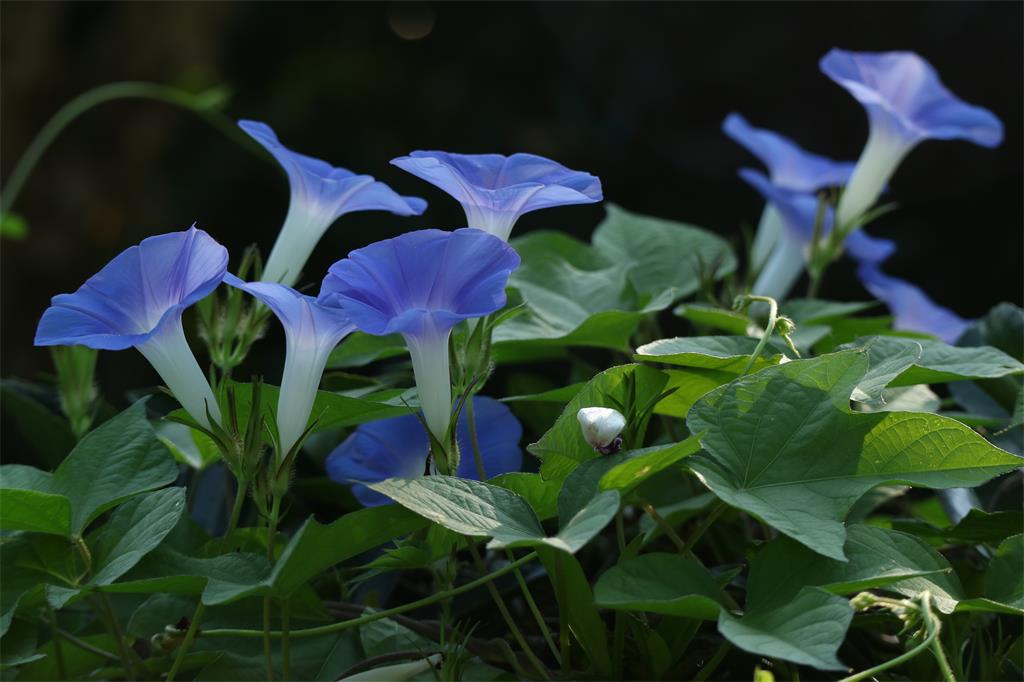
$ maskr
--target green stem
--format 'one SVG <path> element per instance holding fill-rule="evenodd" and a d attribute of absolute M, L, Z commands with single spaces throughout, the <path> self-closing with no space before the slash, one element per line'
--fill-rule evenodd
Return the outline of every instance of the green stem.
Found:
<path fill-rule="evenodd" d="M 918 646 L 891 660 L 850 676 L 844 678 L 839 682 L 857 682 L 875 677 L 880 673 L 898 666 L 914 658 L 931 647 L 936 640 L 941 629 L 941 625 L 931 611 L 931 597 L 929 591 L 923 591 L 914 602 L 891 600 L 884 598 L 875 597 L 875 602 L 889 607 L 910 608 L 916 603 L 920 604 L 919 611 L 923 619 L 927 634 L 925 638 Z M 948 669 L 948 660 L 943 674 L 953 675 Z M 952 682 L 953 677 L 944 677 L 948 681 Z M 946 659 L 943 653 L 942 658 Z"/>
<path fill-rule="evenodd" d="M 176 657 L 168 674 L 166 682 L 173 682 L 175 677 L 182 665 L 189 649 L 198 631 L 200 623 L 204 614 L 205 608 L 200 595 L 200 600 L 193 615 L 184 639 L 178 650 Z M 248 489 L 248 482 L 237 478 L 236 482 L 237 486 L 233 505 L 225 535 L 222 542 L 222 547 L 230 547 L 231 540 L 238 523 Z"/>
<path fill-rule="evenodd" d="M 503 598 L 493 583 L 489 581 L 486 585 L 489 592 L 503 619 L 517 643 L 530 662 L 543 679 L 549 679 L 545 668 L 533 652 L 508 610 Z M 468 543 L 470 551 L 478 570 L 482 573 L 487 569 L 472 539 Z"/>
<path fill-rule="evenodd" d="M 0 216 L 9 213 L 25 182 L 43 154 L 62 130 L 76 118 L 93 107 L 109 101 L 125 98 L 151 99 L 182 107 L 198 114 L 223 133 L 237 140 L 247 148 L 252 149 L 251 141 L 247 139 L 227 117 L 210 108 L 209 103 L 203 102 L 204 92 L 197 95 L 169 86 L 142 82 L 117 82 L 103 85 L 83 93 L 66 104 L 45 124 L 26 149 L 8 178 L 0 198 Z"/>
<path fill-rule="evenodd" d="M 537 558 L 536 552 L 531 552 L 512 563 L 458 587 L 435 593 L 416 601 L 389 609 L 373 612 L 357 618 L 327 625 L 296 630 L 292 630 L 289 634 L 291 638 L 316 636 L 340 632 L 356 627 L 428 606 L 443 600 L 452 598 L 486 584 Z M 233 629 L 210 629 L 201 633 L 204 637 L 217 638 L 229 637 L 248 638 L 262 638 L 265 633 L 261 630 Z M 268 633 L 271 638 L 281 638 L 284 634 L 275 630 Z"/>
<path fill-rule="evenodd" d="M 60 628 L 55 628 L 55 632 L 63 639 L 74 646 L 94 655 L 98 656 L 114 663 L 121 663 L 121 659 L 115 654 L 95 646 Z"/>
<path fill-rule="evenodd" d="M 45 602 L 51 627 L 54 650 L 55 663 L 59 679 L 68 679 L 63 653 L 61 638 L 56 614 L 52 606 L 47 599 Z"/>
<path fill-rule="evenodd" d="M 205 606 L 200 598 L 200 600 L 195 610 L 184 639 L 181 644 L 172 666 L 167 675 L 166 682 L 173 682 L 181 667 L 184 661 L 185 656 L 193 641 L 199 628 L 199 624 L 204 614 Z"/>
<path fill-rule="evenodd" d="M 614 675 L 615 679 L 622 679 L 625 638 L 625 614 L 620 610 L 615 610 L 613 625 L 613 651 Z M 615 516 L 616 535 L 619 555 L 618 562 L 622 562 L 626 547 L 624 521 L 622 507 L 620 506 Z"/>
<path fill-rule="evenodd" d="M 561 671 L 564 677 L 568 677 L 571 671 L 571 646 L 569 622 L 568 592 L 565 580 L 564 558 L 562 552 L 554 552 L 556 570 L 555 581 L 556 597 L 559 608 L 559 632 Z"/>
<path fill-rule="evenodd" d="M 692 552 L 696 544 L 715 521 L 729 506 L 720 501 L 712 509 L 702 522 L 690 535 L 685 541 L 685 547 Z"/>
<path fill-rule="evenodd" d="M 778 314 L 778 305 L 774 298 L 765 296 L 747 295 L 738 299 L 748 303 L 757 301 L 768 304 L 769 308 L 769 318 L 764 333 L 744 367 L 740 375 L 743 376 L 747 374 L 761 354 L 772 334 L 776 325 Z"/>
<path fill-rule="evenodd" d="M 266 672 L 266 678 L 268 682 L 272 682 L 274 678 L 273 669 L 272 653 L 270 632 L 271 614 L 271 605 L 269 596 L 263 597 L 263 644 Z"/>
<path fill-rule="evenodd" d="M 931 648 L 941 671 L 944 682 L 956 682 L 956 678 L 943 648 L 940 640 L 937 636 L 933 642 Z"/>
<path fill-rule="evenodd" d="M 534 599 L 523 574 L 517 567 L 513 572 L 527 605 L 537 624 L 540 631 L 556 661 L 560 662 L 560 656 L 558 648 L 550 631 Z M 510 550 L 506 550 L 506 556 L 510 562 L 515 560 L 514 554 Z"/>
<path fill-rule="evenodd" d="M 282 675 L 282 681 L 287 682 L 290 678 L 290 657 L 289 634 L 290 606 L 290 599 L 284 598 L 281 603 L 282 636 L 281 641 Z"/>
<path fill-rule="evenodd" d="M 679 536 L 674 529 L 657 511 L 649 502 L 641 499 L 640 503 L 643 510 L 660 528 L 670 540 L 680 553 L 686 554 L 688 550 L 688 545 Z"/>
<path fill-rule="evenodd" d="M 124 639 L 123 633 L 115 616 L 108 597 L 106 593 L 100 592 L 97 595 L 96 600 L 101 606 L 101 610 L 105 615 L 104 619 L 111 634 L 117 643 L 124 667 L 125 674 L 128 680 L 136 680 L 135 676 L 134 661 Z"/>
<path fill-rule="evenodd" d="M 477 473 L 480 481 L 486 481 L 487 477 L 478 440 L 472 395 L 466 401 L 465 408 L 468 422 L 470 439 Z"/>

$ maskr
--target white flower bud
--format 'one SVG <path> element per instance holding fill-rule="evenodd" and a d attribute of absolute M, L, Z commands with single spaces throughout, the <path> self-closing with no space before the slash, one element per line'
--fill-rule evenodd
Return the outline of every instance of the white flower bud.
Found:
<path fill-rule="evenodd" d="M 621 443 L 619 436 L 626 425 L 626 421 L 623 415 L 615 409 L 600 407 L 589 407 L 580 409 L 577 416 L 585 440 L 596 450 L 607 454 L 616 451 Z"/>
<path fill-rule="evenodd" d="M 396 682 L 409 679 L 439 665 L 442 660 L 441 654 L 435 654 L 426 658 L 412 662 L 379 667 L 342 678 L 348 682 L 374 682 L 378 681 L 389 682 Z"/>

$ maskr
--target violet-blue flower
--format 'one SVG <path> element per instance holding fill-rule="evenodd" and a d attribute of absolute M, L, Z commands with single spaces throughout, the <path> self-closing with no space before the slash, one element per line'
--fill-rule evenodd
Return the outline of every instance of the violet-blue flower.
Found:
<path fill-rule="evenodd" d="M 328 227 L 340 216 L 352 212 L 368 210 L 383 210 L 402 216 L 419 215 L 426 209 L 426 202 L 422 198 L 401 196 L 385 184 L 368 175 L 358 175 L 350 171 L 293 151 L 282 145 L 273 130 L 266 124 L 254 121 L 243 120 L 238 123 L 241 128 L 270 152 L 285 170 L 291 186 L 291 198 L 286 218 L 263 271 L 261 281 L 280 282 L 290 286 L 296 282 L 311 253 Z"/>
<path fill-rule="evenodd" d="M 391 163 L 442 189 L 461 204 L 466 214 L 467 226 L 483 230 L 507 241 L 514 225 L 520 216 L 531 211 L 565 205 L 595 203 L 603 199 L 600 179 L 588 173 L 572 170 L 550 159 L 532 154 L 518 153 L 508 156 L 497 154 L 461 154 L 436 151 L 414 151 L 409 156 L 394 158 Z"/>
<path fill-rule="evenodd" d="M 89 279 L 74 293 L 56 295 L 38 323 L 35 346 L 82 345 L 97 349 L 118 350 L 135 347 L 145 356 L 186 411 L 201 425 L 209 427 L 208 412 L 215 422 L 221 421 L 219 409 L 205 374 L 198 364 L 186 340 L 181 319 L 183 311 L 213 291 L 224 278 L 228 261 L 228 251 L 205 232 L 194 227 L 187 230 L 150 237 L 122 252 Z"/>
<path fill-rule="evenodd" d="M 274 312 L 284 328 L 286 340 L 286 352 L 277 408 L 277 421 L 282 457 L 292 448 L 306 429 L 326 363 L 331 352 L 339 342 L 356 328 L 343 310 L 320 305 L 314 297 L 304 295 L 285 285 L 271 282 L 246 282 L 228 273 L 225 282 L 245 291 L 258 299 Z"/>
<path fill-rule="evenodd" d="M 390 499 L 361 484 L 377 482 L 394 477 L 412 478 L 424 475 L 431 443 L 418 418 L 411 414 L 361 425 L 328 456 L 325 464 L 329 478 L 340 483 L 353 483 L 352 492 L 365 507 L 391 503 Z M 522 452 L 519 445 L 523 430 L 520 424 L 505 404 L 490 398 L 476 395 L 473 402 L 480 457 L 486 478 L 520 470 L 522 463 Z M 457 427 L 460 450 L 467 453 L 472 451 L 467 410 L 462 410 Z M 468 455 L 461 458 L 457 473 L 460 478 L 480 480 L 474 457 Z"/>
<path fill-rule="evenodd" d="M 903 158 L 920 142 L 927 139 L 962 139 L 987 147 L 997 147 L 1003 140 L 1003 125 L 990 110 L 969 104 L 958 98 L 943 85 L 933 67 L 925 60 L 913 52 L 864 53 L 833 49 L 821 59 L 820 67 L 825 74 L 844 88 L 865 107 L 869 120 L 869 136 L 852 177 L 841 198 L 837 211 L 837 219 L 841 225 L 849 225 L 871 207 Z"/>
<path fill-rule="evenodd" d="M 865 288 L 879 300 L 885 303 L 892 313 L 894 320 L 893 327 L 899 330 L 912 331 L 930 334 L 950 344 L 955 343 L 971 323 L 951 310 L 935 303 L 922 289 L 904 280 L 884 274 L 875 263 L 865 262 L 858 267 L 858 275 Z"/>
<path fill-rule="evenodd" d="M 771 183 L 779 187 L 800 192 L 812 193 L 824 187 L 845 185 L 854 169 L 854 162 L 840 162 L 806 151 L 790 139 L 771 131 L 751 126 L 744 117 L 737 113 L 730 113 L 722 123 L 723 132 L 759 159 L 766 166 Z M 780 234 L 783 229 L 781 217 L 771 203 L 767 203 L 761 217 L 751 251 L 752 267 L 762 268 L 780 238 Z"/>
<path fill-rule="evenodd" d="M 804 269 L 814 235 L 814 227 L 819 207 L 819 199 L 814 195 L 777 186 L 760 172 L 752 169 L 742 169 L 738 172 L 742 178 L 759 192 L 779 214 L 782 227 L 777 243 L 759 274 L 752 290 L 754 294 L 771 297 L 780 300 L 786 296 Z M 871 237 L 861 229 L 848 235 L 844 245 L 848 253 L 860 262 L 881 263 L 895 251 L 895 244 L 889 240 Z M 828 206 L 824 213 L 821 237 L 828 235 L 834 227 L 834 211 Z"/>
<path fill-rule="evenodd" d="M 519 256 L 507 243 L 479 229 L 463 228 L 452 232 L 430 229 L 411 232 L 352 251 L 347 258 L 334 263 L 323 283 L 318 301 L 324 305 L 341 307 L 360 330 L 373 335 L 403 334 L 410 352 L 418 393 L 426 422 L 434 436 L 443 442 L 448 430 L 452 408 L 448 342 L 452 328 L 462 320 L 481 317 L 501 309 L 506 303 L 505 289 L 510 273 L 519 266 Z"/>

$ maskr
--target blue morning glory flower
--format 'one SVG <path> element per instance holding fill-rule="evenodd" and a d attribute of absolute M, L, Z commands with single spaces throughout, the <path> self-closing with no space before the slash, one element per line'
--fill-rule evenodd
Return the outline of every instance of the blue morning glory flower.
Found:
<path fill-rule="evenodd" d="M 466 214 L 467 226 L 483 230 L 507 241 L 514 225 L 521 215 L 536 210 L 564 205 L 594 203 L 603 199 L 600 179 L 585 172 L 571 170 L 552 160 L 536 155 L 519 153 L 508 156 L 497 154 L 460 154 L 437 151 L 414 151 L 408 156 L 393 159 L 391 163 L 444 190 L 461 204 Z"/>
<path fill-rule="evenodd" d="M 937 304 L 918 287 L 904 280 L 885 275 L 875 263 L 862 263 L 858 269 L 858 275 L 866 289 L 879 300 L 887 304 L 894 318 L 893 328 L 900 330 L 912 331 L 930 334 L 950 344 L 955 343 L 971 323 L 951 310 Z"/>
<path fill-rule="evenodd" d="M 329 478 L 340 483 L 357 482 L 352 488 L 353 495 L 366 507 L 392 503 L 390 499 L 358 482 L 371 483 L 394 477 L 410 478 L 424 475 L 431 444 L 418 418 L 411 414 L 361 425 L 328 456 L 325 464 Z M 473 402 L 480 454 L 486 478 L 520 470 L 522 463 L 522 453 L 519 444 L 523 431 L 520 423 L 503 403 L 487 397 L 475 396 Z M 460 416 L 457 429 L 460 450 L 467 454 L 461 458 L 457 474 L 461 478 L 480 480 L 474 457 L 468 455 L 472 452 L 467 413 L 464 409 Z"/>
<path fill-rule="evenodd" d="M 385 184 L 368 175 L 358 175 L 346 169 L 332 166 L 324 161 L 295 152 L 282 145 L 273 130 L 266 124 L 254 121 L 243 120 L 238 123 L 241 128 L 270 152 L 285 170 L 291 186 L 291 199 L 284 223 L 264 268 L 261 280 L 291 285 L 295 283 L 314 248 L 326 230 L 339 216 L 356 211 L 381 210 L 404 216 L 423 214 L 427 203 L 421 198 L 400 196 Z"/>
<path fill-rule="evenodd" d="M 751 169 L 742 169 L 738 172 L 742 178 L 759 192 L 778 212 L 782 227 L 777 243 L 759 274 L 752 290 L 754 294 L 768 296 L 780 300 L 786 296 L 804 269 L 814 235 L 814 226 L 820 201 L 815 195 L 779 187 L 758 171 Z M 847 236 L 845 247 L 849 254 L 861 262 L 881 263 L 895 251 L 895 244 L 889 240 L 871 237 L 861 229 Z M 825 212 L 821 236 L 825 236 L 832 231 L 834 223 L 834 212 L 829 206 Z"/>
<path fill-rule="evenodd" d="M 181 319 L 183 311 L 213 291 L 224 278 L 228 261 L 228 251 L 205 232 L 194 227 L 188 230 L 150 237 L 125 250 L 84 283 L 75 293 L 56 295 L 38 323 L 35 346 L 82 345 L 97 349 L 118 350 L 135 347 L 144 355 L 188 413 L 201 425 L 209 427 L 207 412 L 219 423 L 220 412 L 205 374 L 198 364 L 186 340 Z"/>
<path fill-rule="evenodd" d="M 861 53 L 832 49 L 820 62 L 821 71 L 851 93 L 866 109 L 870 126 L 868 139 L 853 175 L 841 198 L 836 216 L 841 225 L 849 225 L 871 207 L 903 158 L 920 142 L 927 139 L 962 139 L 987 147 L 997 147 L 1003 140 L 1003 127 L 999 119 L 989 110 L 969 104 L 958 98 L 943 85 L 933 67 L 926 60 L 912 52 Z"/>
<path fill-rule="evenodd" d="M 331 352 L 339 342 L 356 328 L 341 309 L 321 306 L 313 297 L 304 295 L 285 285 L 271 282 L 246 282 L 228 273 L 225 282 L 247 292 L 258 299 L 274 312 L 284 328 L 286 339 L 286 355 L 277 408 L 277 422 L 282 456 L 288 453 L 306 429 L 326 363 Z"/>
<path fill-rule="evenodd" d="M 854 169 L 854 162 L 837 162 L 826 157 L 807 152 L 790 139 L 771 131 L 752 126 L 739 113 L 730 113 L 722 123 L 723 132 L 754 155 L 765 165 L 772 183 L 778 187 L 801 192 L 812 193 L 824 187 L 845 185 Z M 762 268 L 779 239 L 783 228 L 781 218 L 772 205 L 767 203 L 759 223 L 751 252 L 751 265 L 755 268 Z"/>
<path fill-rule="evenodd" d="M 503 241 L 478 229 L 464 228 L 452 232 L 430 229 L 411 232 L 352 251 L 347 258 L 334 263 L 323 283 L 318 300 L 323 305 L 341 307 L 360 330 L 373 335 L 402 334 L 408 345 L 425 420 L 434 435 L 443 442 L 448 429 L 452 408 L 448 342 L 451 330 L 459 321 L 485 316 L 502 308 L 506 304 L 505 287 L 510 274 L 520 263 L 519 255 Z"/>
<path fill-rule="evenodd" d="M 791 190 L 811 193 L 825 187 L 845 185 L 856 165 L 852 162 L 837 162 L 826 157 L 811 153 L 803 149 L 790 139 L 768 130 L 757 128 L 749 124 L 744 117 L 737 113 L 730 113 L 723 122 L 722 129 L 729 137 L 744 147 L 763 163 L 773 184 Z"/>

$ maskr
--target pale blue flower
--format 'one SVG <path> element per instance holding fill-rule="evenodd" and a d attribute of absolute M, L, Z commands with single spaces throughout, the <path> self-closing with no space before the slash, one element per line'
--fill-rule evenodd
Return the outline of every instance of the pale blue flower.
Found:
<path fill-rule="evenodd" d="M 507 241 L 514 225 L 520 216 L 531 211 L 564 205 L 594 203 L 603 199 L 600 180 L 589 173 L 571 170 L 552 160 L 536 155 L 519 153 L 508 156 L 497 154 L 461 154 L 436 151 L 414 151 L 408 156 L 393 159 L 391 163 L 442 189 L 458 201 L 465 211 L 468 227 L 481 229 Z"/>
<path fill-rule="evenodd" d="M 323 305 L 341 307 L 360 330 L 373 335 L 403 334 L 409 348 L 424 417 L 433 434 L 443 443 L 452 411 L 451 386 L 448 343 L 452 327 L 463 320 L 485 316 L 502 308 L 506 302 L 505 289 L 510 273 L 518 267 L 520 260 L 514 249 L 496 237 L 476 229 L 466 228 L 449 232 L 433 229 L 411 232 L 352 251 L 347 258 L 333 264 L 323 283 L 318 300 Z"/>
<path fill-rule="evenodd" d="M 118 350 L 135 347 L 144 355 L 188 413 L 201 425 L 209 427 L 207 412 L 219 423 L 220 412 L 205 374 L 198 364 L 185 337 L 181 317 L 184 310 L 213 291 L 224 278 L 228 261 L 228 251 L 205 232 L 194 227 L 189 230 L 150 237 L 122 252 L 82 285 L 75 293 L 56 295 L 40 320 L 34 345 L 82 345 L 97 349 Z"/>
<path fill-rule="evenodd" d="M 283 284 L 264 282 L 247 283 L 228 273 L 225 282 L 247 292 L 258 299 L 274 312 L 284 328 L 286 340 L 286 354 L 277 408 L 277 422 L 282 456 L 288 452 L 306 430 L 325 366 L 331 352 L 343 338 L 356 329 L 342 309 L 319 305 L 315 298 L 302 294 Z"/>
<path fill-rule="evenodd" d="M 391 500 L 361 484 L 377 482 L 393 477 L 412 478 L 425 475 L 431 443 L 417 416 L 411 414 L 361 425 L 328 456 L 325 464 L 329 478 L 340 483 L 354 483 L 352 491 L 358 500 L 366 506 L 389 504 Z M 522 452 L 519 446 L 523 431 L 520 423 L 504 404 L 487 397 L 475 396 L 473 403 L 480 457 L 486 478 L 520 470 L 522 463 Z M 456 474 L 461 478 L 480 480 L 471 443 L 467 410 L 462 410 L 457 427 L 459 447 L 463 454 Z"/>
<path fill-rule="evenodd" d="M 898 330 L 912 331 L 930 334 L 950 344 L 955 343 L 971 323 L 951 310 L 937 304 L 918 287 L 904 280 L 885 275 L 875 263 L 865 262 L 858 269 L 858 275 L 866 289 L 879 300 L 887 305 L 894 318 L 893 327 Z"/>
<path fill-rule="evenodd" d="M 866 109 L 870 126 L 868 139 L 853 175 L 841 198 L 837 211 L 837 218 L 841 225 L 849 225 L 871 207 L 903 158 L 920 142 L 927 139 L 962 139 L 987 147 L 997 147 L 1003 140 L 1003 125 L 991 111 L 965 102 L 954 95 L 942 84 L 934 68 L 924 59 L 912 52 L 863 53 L 832 49 L 820 62 L 821 71 L 851 93 Z"/>
<path fill-rule="evenodd" d="M 779 187 L 758 171 L 751 169 L 741 169 L 739 173 L 742 178 L 759 192 L 779 214 L 782 227 L 775 247 L 758 276 L 752 290 L 753 294 L 767 296 L 781 300 L 787 295 L 803 271 L 810 252 L 820 200 L 814 195 Z M 871 237 L 862 230 L 858 230 L 848 236 L 844 245 L 848 253 L 860 262 L 881 263 L 895 251 L 895 244 L 889 240 Z M 835 223 L 834 212 L 831 207 L 826 207 L 821 230 L 821 238 L 831 233 Z"/>
<path fill-rule="evenodd" d="M 426 202 L 421 198 L 400 196 L 385 184 L 368 175 L 358 175 L 346 169 L 332 166 L 324 161 L 295 152 L 282 145 L 273 130 L 265 123 L 243 120 L 238 123 L 241 128 L 270 152 L 285 170 L 291 186 L 291 197 L 287 216 L 263 271 L 262 280 L 290 285 L 295 283 L 314 248 L 326 230 L 339 216 L 356 211 L 381 210 L 402 216 L 419 215 L 426 209 Z"/>
<path fill-rule="evenodd" d="M 854 162 L 837 162 L 823 156 L 807 152 L 790 139 L 771 131 L 752 126 L 739 113 L 730 113 L 722 123 L 723 132 L 758 158 L 766 167 L 772 184 L 785 189 L 810 193 L 826 187 L 845 185 L 854 169 Z M 781 218 L 771 203 L 767 203 L 761 217 L 751 251 L 751 266 L 756 269 L 761 269 L 778 242 L 783 228 Z"/>

